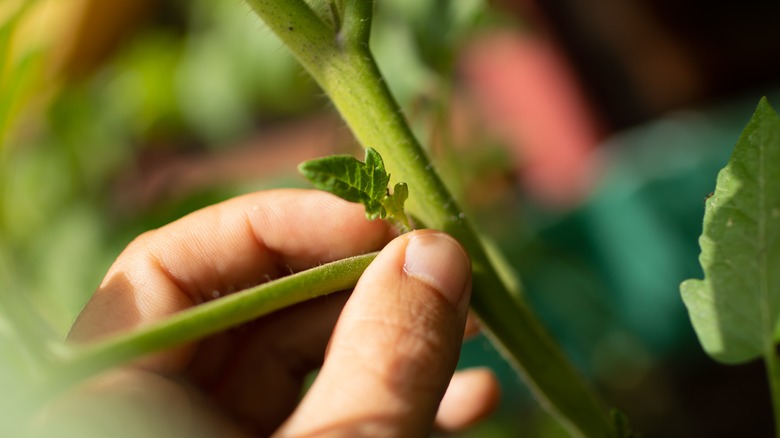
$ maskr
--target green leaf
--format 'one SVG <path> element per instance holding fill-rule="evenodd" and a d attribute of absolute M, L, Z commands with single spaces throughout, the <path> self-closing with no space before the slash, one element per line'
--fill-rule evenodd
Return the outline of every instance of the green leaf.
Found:
<path fill-rule="evenodd" d="M 388 217 L 394 219 L 395 221 L 404 232 L 411 230 L 411 226 L 404 210 L 404 204 L 408 196 L 408 186 L 404 183 L 397 183 L 394 187 L 393 193 L 384 197 L 382 202 Z"/>
<path fill-rule="evenodd" d="M 762 99 L 749 123 L 739 139 L 728 164 L 719 174 L 714 194 L 706 200 L 703 231 L 699 240 L 701 248 L 700 262 L 704 272 L 704 280 L 690 279 L 681 284 L 682 296 L 699 339 L 706 352 L 716 360 L 726 363 L 738 363 L 773 354 L 780 310 L 780 118 L 766 100 Z"/>
<path fill-rule="evenodd" d="M 397 183 L 394 187 L 393 194 L 385 197 L 383 205 L 387 211 L 388 215 L 392 216 L 399 215 L 405 215 L 403 208 L 403 204 L 408 197 L 408 186 L 404 183 Z"/>
<path fill-rule="evenodd" d="M 313 183 L 318 189 L 330 192 L 348 201 L 363 204 L 366 210 L 366 216 L 370 219 L 389 219 L 396 223 L 406 232 L 410 229 L 409 222 L 404 211 L 404 203 L 408 196 L 408 189 L 406 183 L 399 183 L 395 185 L 393 194 L 388 194 L 388 184 L 391 176 L 386 172 L 381 155 L 372 148 L 367 148 L 365 162 L 362 162 L 350 155 L 335 155 L 302 163 L 299 167 L 299 171 Z"/>

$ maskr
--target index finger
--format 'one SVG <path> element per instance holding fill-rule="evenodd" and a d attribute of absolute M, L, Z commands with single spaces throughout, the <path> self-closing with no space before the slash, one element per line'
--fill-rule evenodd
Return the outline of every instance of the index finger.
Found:
<path fill-rule="evenodd" d="M 163 227 L 141 235 L 122 252 L 75 323 L 69 337 L 76 340 L 90 340 L 156 320 L 204 301 L 322 263 L 378 249 L 391 239 L 391 231 L 382 221 L 367 221 L 360 205 L 349 203 L 324 192 L 305 190 L 273 190 L 245 195 L 200 210 Z"/>

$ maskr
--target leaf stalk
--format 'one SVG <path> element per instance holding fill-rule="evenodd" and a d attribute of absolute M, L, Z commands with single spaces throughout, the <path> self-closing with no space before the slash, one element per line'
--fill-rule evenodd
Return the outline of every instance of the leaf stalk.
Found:
<path fill-rule="evenodd" d="M 354 287 L 363 272 L 376 256 L 376 252 L 332 262 L 281 278 L 196 306 L 153 324 L 113 337 L 98 343 L 72 347 L 64 352 L 50 374 L 52 380 L 44 385 L 44 390 L 57 392 L 85 378 L 155 352 L 186 344 L 292 305 L 317 297 Z"/>

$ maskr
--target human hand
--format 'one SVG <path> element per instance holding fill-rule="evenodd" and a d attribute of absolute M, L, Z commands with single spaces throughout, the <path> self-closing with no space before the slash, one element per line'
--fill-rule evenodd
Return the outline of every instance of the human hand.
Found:
<path fill-rule="evenodd" d="M 392 239 L 392 232 L 383 221 L 366 221 L 361 208 L 319 191 L 277 190 L 243 196 L 199 211 L 136 239 L 119 257 L 73 327 L 69 338 L 78 342 L 86 342 L 156 320 L 224 294 L 326 262 L 385 247 L 350 294 L 342 292 L 288 308 L 193 344 L 155 355 L 94 382 L 86 392 L 99 397 L 108 394 L 130 401 L 144 419 L 151 421 L 171 435 L 193 436 L 268 435 L 275 431 L 277 436 L 425 436 L 435 422 L 443 429 L 460 429 L 488 413 L 496 405 L 497 385 L 490 373 L 480 370 L 459 373 L 451 380 L 464 334 L 470 291 L 470 265 L 464 250 L 449 236 L 429 230 L 417 231 Z M 320 374 L 302 401 L 298 402 L 305 376 L 322 365 Z"/>

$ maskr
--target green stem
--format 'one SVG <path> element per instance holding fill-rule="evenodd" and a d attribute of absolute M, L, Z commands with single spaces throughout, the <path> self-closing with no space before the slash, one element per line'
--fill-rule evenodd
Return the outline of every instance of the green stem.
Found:
<path fill-rule="evenodd" d="M 427 226 L 445 231 L 457 238 L 467 249 L 472 257 L 475 292 L 472 299 L 472 308 L 482 321 L 487 333 L 499 349 L 524 377 L 542 404 L 575 436 L 602 437 L 615 436 L 615 431 L 607 412 L 599 398 L 568 360 L 555 342 L 520 298 L 519 282 L 504 273 L 499 274 L 495 267 L 507 265 L 495 252 L 486 250 L 481 238 L 473 229 L 433 168 L 409 127 L 399 107 L 385 84 L 367 44 L 346 44 L 342 41 L 364 38 L 365 28 L 361 27 L 354 31 L 357 35 L 338 34 L 321 22 L 303 0 L 245 0 L 283 41 L 329 96 L 361 144 L 375 148 L 383 156 L 387 170 L 395 178 L 390 182 L 405 181 L 411 189 L 407 205 L 412 215 Z M 347 22 L 370 23 L 371 0 L 353 0 L 345 4 L 362 6 L 345 7 L 344 32 L 350 32 Z"/>
<path fill-rule="evenodd" d="M 342 39 L 355 46 L 362 46 L 367 48 L 370 35 L 371 24 L 373 16 L 373 1 L 359 0 L 344 0 L 344 13 L 342 19 L 342 28 L 338 31 Z"/>
<path fill-rule="evenodd" d="M 44 386 L 46 391 L 58 391 L 85 378 L 151 353 L 191 342 L 289 306 L 320 296 L 354 287 L 360 276 L 377 254 L 372 253 L 333 262 L 256 286 L 186 310 L 161 321 L 101 342 L 70 350 L 57 364 L 51 375 L 53 381 Z"/>

